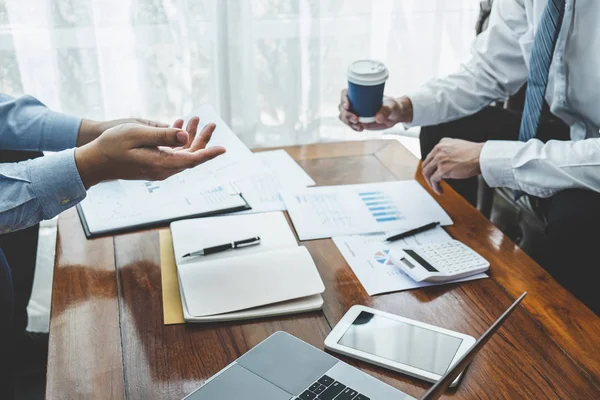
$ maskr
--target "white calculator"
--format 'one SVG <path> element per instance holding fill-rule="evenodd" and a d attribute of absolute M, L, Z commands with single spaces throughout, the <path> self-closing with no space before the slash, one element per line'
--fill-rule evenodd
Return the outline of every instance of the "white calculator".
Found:
<path fill-rule="evenodd" d="M 407 246 L 400 250 L 390 250 L 390 257 L 394 264 L 400 268 L 413 279 L 418 282 L 444 282 L 463 278 L 486 271 L 489 267 L 489 262 L 469 247 L 457 240 L 453 240 L 447 242 L 427 244 L 425 245 Z"/>

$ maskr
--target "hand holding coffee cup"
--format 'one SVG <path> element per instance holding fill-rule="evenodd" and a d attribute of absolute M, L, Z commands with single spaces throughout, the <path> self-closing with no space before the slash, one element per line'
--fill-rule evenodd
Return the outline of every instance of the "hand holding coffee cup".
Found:
<path fill-rule="evenodd" d="M 389 75 L 387 68 L 380 62 L 372 60 L 359 60 L 352 63 L 348 69 L 348 88 L 342 91 L 339 108 L 339 119 L 356 131 L 369 130 L 379 130 L 389 128 L 400 122 L 410 122 L 412 118 L 412 105 L 407 97 L 399 99 L 383 96 L 385 83 Z"/>

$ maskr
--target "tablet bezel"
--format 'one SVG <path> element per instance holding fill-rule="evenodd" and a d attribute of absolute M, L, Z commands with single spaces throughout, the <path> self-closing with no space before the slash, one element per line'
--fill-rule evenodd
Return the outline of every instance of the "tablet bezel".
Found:
<path fill-rule="evenodd" d="M 431 382 L 437 382 L 443 376 L 417 368 L 413 366 L 384 358 L 366 352 L 342 345 L 338 343 L 343 336 L 361 312 L 364 311 L 387 318 L 430 330 L 450 336 L 462 339 L 461 343 L 449 365 L 447 370 L 471 348 L 476 341 L 475 337 L 400 316 L 361 305 L 353 305 L 346 313 L 330 333 L 325 340 L 325 348 L 334 352 L 338 353 L 370 363 L 415 377 Z M 457 385 L 462 375 L 462 372 L 453 382 L 450 386 L 453 387 Z"/>

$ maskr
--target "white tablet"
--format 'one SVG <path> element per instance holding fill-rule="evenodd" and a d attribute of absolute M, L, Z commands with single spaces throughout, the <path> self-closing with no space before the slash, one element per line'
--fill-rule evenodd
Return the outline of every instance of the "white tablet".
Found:
<path fill-rule="evenodd" d="M 443 376 L 451 365 L 457 361 L 476 341 L 472 336 L 467 335 L 356 304 L 352 306 L 326 338 L 325 347 L 330 350 L 336 352 L 434 383 Z M 452 383 L 451 387 L 456 386 L 463 373 Z"/>

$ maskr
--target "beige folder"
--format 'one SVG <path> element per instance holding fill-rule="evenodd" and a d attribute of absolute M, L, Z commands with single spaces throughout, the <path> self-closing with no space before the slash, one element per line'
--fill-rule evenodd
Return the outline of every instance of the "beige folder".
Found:
<path fill-rule="evenodd" d="M 164 324 L 168 325 L 185 323 L 180 293 L 174 254 L 170 229 L 164 229 L 159 231 L 160 243 L 161 278 L 162 284 L 163 312 Z"/>
<path fill-rule="evenodd" d="M 212 322 L 265 317 L 296 313 L 320 309 L 323 304 L 322 294 L 324 287 L 313 260 L 306 248 L 298 247 L 282 212 L 269 214 L 224 217 L 225 221 L 215 218 L 207 218 L 197 221 L 199 225 L 175 223 L 177 234 L 172 237 L 171 231 L 160 231 L 163 307 L 165 325 L 187 322 Z M 259 234 L 266 239 L 261 247 L 256 246 L 254 251 L 230 251 L 227 258 L 209 256 L 186 260 L 174 255 L 186 250 L 182 246 L 191 237 L 205 241 L 202 231 L 224 230 L 232 222 L 264 227 Z M 277 236 L 266 229 L 280 230 Z M 173 237 L 180 238 L 175 245 L 173 250 Z M 263 247 L 263 251 L 255 252 Z"/>

